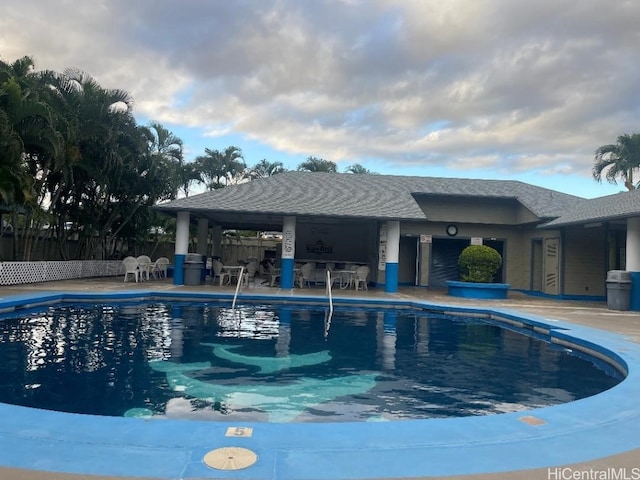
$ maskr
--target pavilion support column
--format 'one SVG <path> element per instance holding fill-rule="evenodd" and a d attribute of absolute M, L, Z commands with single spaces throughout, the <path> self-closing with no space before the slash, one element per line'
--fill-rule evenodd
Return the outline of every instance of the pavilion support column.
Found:
<path fill-rule="evenodd" d="M 398 289 L 398 267 L 399 255 L 400 233 L 400 221 L 386 221 L 386 244 L 385 267 L 385 293 L 397 293 Z"/>
<path fill-rule="evenodd" d="M 283 219 L 283 237 L 282 246 L 281 269 L 281 289 L 292 289 L 294 285 L 295 245 L 296 216 L 285 216 Z"/>
<path fill-rule="evenodd" d="M 208 232 L 209 228 L 208 219 L 204 218 L 198 218 L 197 243 L 197 248 L 196 252 L 203 256 L 204 267 L 201 273 L 201 281 L 204 281 L 206 277 L 206 271 L 208 248 Z"/>
<path fill-rule="evenodd" d="M 177 213 L 176 235 L 174 265 L 174 274 L 173 281 L 174 285 L 184 285 L 184 265 L 187 253 L 188 253 L 189 237 L 189 229 L 190 215 L 188 211 L 182 211 Z"/>
<path fill-rule="evenodd" d="M 626 270 L 630 272 L 632 284 L 631 285 L 631 296 L 630 309 L 633 311 L 640 311 L 640 217 L 627 218 L 626 253 Z"/>

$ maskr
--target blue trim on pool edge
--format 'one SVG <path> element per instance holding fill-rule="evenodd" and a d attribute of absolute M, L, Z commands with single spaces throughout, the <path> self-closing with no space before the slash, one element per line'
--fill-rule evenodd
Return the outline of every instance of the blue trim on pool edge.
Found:
<path fill-rule="evenodd" d="M 546 329 L 552 338 L 570 340 L 612 358 L 628 371 L 628 377 L 615 387 L 595 396 L 556 406 L 513 413 L 451 419 L 411 420 L 379 423 L 289 424 L 181 421 L 162 419 L 142 419 L 69 414 L 1 404 L 0 447 L 0 466 L 83 474 L 166 478 L 229 478 L 238 479 L 269 478 L 288 480 L 436 476 L 499 472 L 564 465 L 616 454 L 640 447 L 640 408 L 636 405 L 640 394 L 640 346 L 616 334 L 505 309 L 471 308 L 411 300 L 351 298 L 334 300 L 335 304 L 426 308 L 446 312 L 488 315 Z M 78 301 L 231 300 L 232 295 L 196 293 L 158 292 L 140 290 L 114 293 L 43 293 L 10 297 L 0 301 L 0 313 L 66 301 Z M 237 446 L 252 449 L 259 458 L 253 466 L 237 471 L 220 471 L 207 468 L 202 460 L 207 451 L 226 446 Z M 284 303 L 321 303 L 323 299 L 316 297 L 287 297 L 255 294 L 241 296 L 242 300 Z M 230 438 L 224 436 L 228 426 L 251 426 L 254 430 L 251 438 Z M 545 421 L 545 425 L 531 426 L 517 419 L 525 415 L 532 415 Z"/>

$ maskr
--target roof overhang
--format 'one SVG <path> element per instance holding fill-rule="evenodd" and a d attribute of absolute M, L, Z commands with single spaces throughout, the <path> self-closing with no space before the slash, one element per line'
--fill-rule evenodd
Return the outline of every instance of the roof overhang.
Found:
<path fill-rule="evenodd" d="M 192 219 L 203 218 L 208 220 L 211 225 L 218 225 L 225 229 L 249 230 L 262 231 L 280 231 L 283 225 L 284 217 L 289 216 L 296 216 L 296 223 L 311 223 L 332 224 L 356 223 L 364 224 L 380 220 L 380 219 L 368 217 L 342 216 L 303 215 L 280 212 L 260 212 L 238 211 L 203 209 L 189 209 Z M 165 214 L 175 217 L 180 210 L 170 209 L 164 209 L 160 206 L 153 207 Z"/>

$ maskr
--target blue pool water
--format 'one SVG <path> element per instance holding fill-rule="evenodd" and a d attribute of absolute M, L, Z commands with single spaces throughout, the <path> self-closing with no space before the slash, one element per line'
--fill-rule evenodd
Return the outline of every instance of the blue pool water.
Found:
<path fill-rule="evenodd" d="M 376 421 L 468 416 L 517 411 L 572 401 L 607 390 L 622 380 L 616 370 L 605 364 L 534 337 L 478 319 L 410 309 L 337 308 L 331 316 L 324 307 L 280 305 L 243 305 L 233 310 L 225 303 L 143 303 L 139 304 L 61 305 L 19 316 L 13 314 L 0 323 L 0 402 L 60 411 L 112 416 L 147 416 L 222 421 L 311 422 Z"/>

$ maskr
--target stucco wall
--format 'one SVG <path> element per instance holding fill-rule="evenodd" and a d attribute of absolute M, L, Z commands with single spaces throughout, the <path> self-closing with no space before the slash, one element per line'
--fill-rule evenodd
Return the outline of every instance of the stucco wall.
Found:
<path fill-rule="evenodd" d="M 606 295 L 606 232 L 604 227 L 586 228 L 580 226 L 565 229 L 563 237 L 563 260 L 562 268 L 564 280 L 564 295 Z"/>
<path fill-rule="evenodd" d="M 521 242 L 519 247 L 521 252 L 520 258 L 521 264 L 521 280 L 524 290 L 540 292 L 544 292 L 544 282 L 543 277 L 544 273 L 544 249 L 543 247 L 545 239 L 560 238 L 560 232 L 556 230 L 529 229 L 523 228 L 521 236 Z"/>
<path fill-rule="evenodd" d="M 455 222 L 481 224 L 515 225 L 539 220 L 527 209 L 515 199 L 472 198 L 439 196 L 425 196 L 416 199 L 420 207 L 430 221 Z"/>
<path fill-rule="evenodd" d="M 297 261 L 309 260 L 319 262 L 325 261 L 344 262 L 350 262 L 366 264 L 371 264 L 375 258 L 375 243 L 377 239 L 376 223 L 372 222 L 314 223 L 299 222 L 296 226 L 296 236 L 295 257 Z"/>
<path fill-rule="evenodd" d="M 531 230 L 516 226 L 503 226 L 461 223 L 456 223 L 459 233 L 453 238 L 471 241 L 471 237 L 482 237 L 483 241 L 492 240 L 502 241 L 504 246 L 503 250 L 504 276 L 503 280 L 514 288 L 521 289 L 529 289 L 530 267 L 529 257 L 531 248 L 527 241 L 528 237 L 525 233 Z M 451 238 L 446 233 L 446 226 L 452 222 L 444 223 L 401 223 L 401 235 L 430 235 L 434 238 Z M 420 277 L 422 282 L 427 281 L 423 270 Z M 426 254 L 422 260 L 424 265 L 429 258 Z M 427 253 L 430 249 L 424 249 Z"/>

